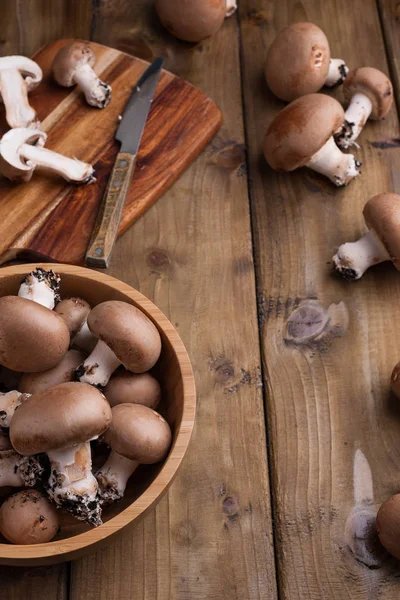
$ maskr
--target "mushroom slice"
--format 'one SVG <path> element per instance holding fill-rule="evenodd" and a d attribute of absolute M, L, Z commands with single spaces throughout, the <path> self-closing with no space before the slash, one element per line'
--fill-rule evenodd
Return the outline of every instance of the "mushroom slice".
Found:
<path fill-rule="evenodd" d="M 397 269 L 400 270 L 400 226 L 399 222 L 400 208 L 400 195 L 391 193 L 383 193 L 375 196 L 365 204 L 363 213 L 365 221 L 370 230 L 357 241 L 341 245 L 333 258 L 334 269 L 344 278 L 351 281 L 360 279 L 368 268 L 382 262 L 391 260 Z"/>
<path fill-rule="evenodd" d="M 74 297 L 72 298 L 64 299 L 56 306 L 55 310 L 65 321 L 69 329 L 71 337 L 71 345 L 82 349 L 89 353 L 93 350 L 97 342 L 97 338 L 90 331 L 87 324 L 87 318 L 91 310 L 90 306 L 84 299 Z"/>
<path fill-rule="evenodd" d="M 22 393 L 18 391 L 14 390 L 0 395 L 0 427 L 6 429 L 10 427 L 10 423 L 13 416 L 16 410 L 31 394 Z"/>
<path fill-rule="evenodd" d="M 360 134 L 368 119 L 377 120 L 381 120 L 386 117 L 393 103 L 393 90 L 391 82 L 385 74 L 375 68 L 367 67 L 362 67 L 352 71 L 348 76 L 344 84 L 343 89 L 345 101 L 349 104 L 345 114 L 345 120 L 339 132 L 334 136 L 337 143 L 341 148 L 346 149 L 352 145 L 358 145 L 354 142 Z"/>
<path fill-rule="evenodd" d="M 29 105 L 28 98 L 28 92 L 37 86 L 42 79 L 42 71 L 38 64 L 32 60 L 23 56 L 6 56 L 0 58 L 0 94 L 6 110 L 6 118 L 7 122 L 11 128 L 22 127 L 28 127 L 33 124 L 37 126 L 35 110 Z"/>
<path fill-rule="evenodd" d="M 0 487 L 20 487 L 24 486 L 31 487 L 35 486 L 39 481 L 44 472 L 44 468 L 38 458 L 34 456 L 22 456 L 13 449 L 0 451 Z"/>
<path fill-rule="evenodd" d="M 111 453 L 106 462 L 96 475 L 99 485 L 99 494 L 103 503 L 108 504 L 123 498 L 128 479 L 140 464 L 153 464 L 159 462 L 165 458 L 171 444 L 172 435 L 169 425 L 161 415 L 147 407 L 134 404 L 120 404 L 112 408 L 112 422 L 104 436 L 104 440 L 111 448 Z"/>
<path fill-rule="evenodd" d="M 353 155 L 342 153 L 335 143 L 333 134 L 339 130 L 344 121 L 344 112 L 341 106 L 334 98 L 321 94 L 309 94 L 299 98 L 284 108 L 271 123 L 266 133 L 264 141 L 264 152 L 266 160 L 275 171 L 292 171 L 300 167 L 305 166 L 327 177 L 337 186 L 342 186 L 346 185 L 359 174 L 360 164 Z"/>
<path fill-rule="evenodd" d="M 59 294 L 60 282 L 60 275 L 51 270 L 48 271 L 42 268 L 38 267 L 26 276 L 21 283 L 18 293 L 18 296 L 34 301 L 51 310 L 54 308 L 55 304 L 60 298 Z"/>
<path fill-rule="evenodd" d="M 103 388 L 108 382 L 112 373 L 122 364 L 127 369 L 136 373 L 142 373 L 152 368 L 159 358 L 161 350 L 161 339 L 157 328 L 141 310 L 127 303 L 119 301 L 106 301 L 93 308 L 88 317 L 88 325 L 90 330 L 98 339 L 97 345 L 89 356 L 77 370 L 76 375 L 79 380 Z"/>
<path fill-rule="evenodd" d="M 54 59 L 53 64 L 53 75 L 58 84 L 65 87 L 70 87 L 77 84 L 82 90 L 89 105 L 99 108 L 105 108 L 109 103 L 111 99 L 111 86 L 100 80 L 92 68 L 95 63 L 95 56 L 88 42 L 74 42 L 61 48 Z"/>
<path fill-rule="evenodd" d="M 39 130 L 24 128 L 19 128 L 11 130 L 4 134 L 0 141 L 0 172 L 11 181 L 25 182 L 30 180 L 35 168 L 41 168 L 58 174 L 68 181 L 85 184 L 95 182 L 94 170 L 91 165 L 73 158 L 69 158 L 44 148 L 47 137 L 45 133 Z"/>

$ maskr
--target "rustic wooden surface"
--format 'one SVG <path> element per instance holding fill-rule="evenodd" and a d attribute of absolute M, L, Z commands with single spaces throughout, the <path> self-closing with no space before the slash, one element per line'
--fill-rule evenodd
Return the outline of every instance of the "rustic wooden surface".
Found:
<path fill-rule="evenodd" d="M 366 521 L 380 503 L 399 489 L 400 445 L 400 412 L 389 392 L 389 375 L 400 354 L 399 277 L 391 265 L 376 266 L 359 283 L 345 283 L 331 275 L 330 259 L 341 242 L 355 240 L 364 230 L 361 207 L 374 193 L 400 189 L 399 126 L 395 109 L 384 123 L 370 123 L 360 138 L 358 157 L 363 161 L 362 176 L 345 190 L 337 190 L 319 176 L 305 170 L 285 176 L 272 173 L 260 155 L 264 128 L 283 105 L 268 92 L 262 78 L 263 59 L 276 31 L 292 21 L 312 20 L 327 32 L 333 55 L 345 58 L 350 66 L 369 65 L 391 72 L 398 98 L 398 3 L 394 0 L 344 1 L 240 0 L 240 10 L 212 39 L 196 46 L 176 42 L 159 27 L 151 0 L 129 1 L 101 0 L 94 3 L 84 2 L 70 14 L 67 33 L 57 11 L 65 2 L 38 2 L 52 26 L 18 24 L 13 2 L 1 7 L 3 50 L 36 49 L 38 43 L 67 35 L 81 35 L 85 21 L 94 40 L 150 60 L 160 53 L 167 57 L 167 68 L 190 81 L 215 100 L 224 113 L 224 125 L 219 135 L 171 190 L 118 241 L 110 272 L 136 287 L 156 303 L 176 325 L 191 355 L 199 393 L 197 430 L 185 465 L 167 496 L 143 522 L 99 553 L 69 565 L 44 569 L 0 569 L 1 599 L 40 600 L 45 580 L 48 600 L 161 600 L 224 599 L 301 600 L 393 600 L 399 598 L 399 565 L 382 554 Z M 329 310 L 329 324 L 312 344 L 286 342 L 288 319 L 304 304 L 317 330 Z M 276 571 L 274 562 L 261 381 L 264 385 L 273 504 Z M 261 333 L 262 381 L 257 333 Z M 32 15 L 36 3 L 20 1 L 17 7 L 27 4 Z M 338 89 L 330 92 L 340 100 L 342 92 Z"/>

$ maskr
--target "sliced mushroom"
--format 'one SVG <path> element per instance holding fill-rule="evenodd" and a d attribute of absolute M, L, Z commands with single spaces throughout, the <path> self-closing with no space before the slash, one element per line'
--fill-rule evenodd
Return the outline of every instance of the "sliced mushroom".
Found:
<path fill-rule="evenodd" d="M 80 298 L 73 297 L 73 298 L 64 299 L 56 306 L 55 311 L 63 317 L 69 329 L 71 338 L 71 345 L 82 349 L 89 353 L 93 350 L 97 342 L 97 338 L 90 331 L 87 324 L 87 318 L 91 309 L 90 305 L 84 300 Z"/>
<path fill-rule="evenodd" d="M 18 391 L 14 390 L 0 395 L 0 428 L 9 428 L 11 420 L 17 408 L 28 398 L 30 394 L 22 393 Z"/>
<path fill-rule="evenodd" d="M 42 71 L 38 64 L 32 60 L 23 56 L 6 56 L 0 58 L 0 94 L 6 110 L 6 118 L 7 122 L 11 128 L 22 127 L 28 127 L 33 124 L 37 126 L 35 110 L 29 105 L 28 98 L 28 92 L 36 87 L 42 79 Z"/>
<path fill-rule="evenodd" d="M 266 160 L 275 171 L 292 171 L 300 167 L 305 166 L 327 177 L 337 186 L 342 186 L 346 185 L 359 174 L 360 164 L 353 155 L 342 153 L 335 143 L 333 134 L 339 130 L 344 120 L 344 112 L 340 104 L 334 99 L 328 96 L 320 94 L 309 94 L 295 100 L 281 111 L 269 126 L 264 141 L 264 152 Z"/>
<path fill-rule="evenodd" d="M 21 182 L 26 182 L 31 179 L 33 172 L 36 168 L 43 169 L 58 174 L 68 181 L 76 183 L 87 184 L 95 182 L 94 170 L 91 165 L 73 158 L 69 158 L 44 148 L 48 136 L 43 131 L 25 128 L 18 128 L 11 130 L 4 134 L 0 141 L 0 171 L 4 176 L 12 181 Z"/>
<path fill-rule="evenodd" d="M 106 301 L 93 308 L 88 317 L 88 326 L 90 330 L 99 340 L 94 350 L 77 370 L 76 375 L 79 380 L 97 386 L 104 387 L 108 382 L 112 373 L 122 364 L 127 369 L 136 373 L 142 373 L 152 368 L 159 358 L 161 350 L 161 340 L 160 335 L 156 327 L 144 313 L 135 307 L 127 303 L 119 301 Z"/>
<path fill-rule="evenodd" d="M 291 101 L 304 95 L 317 92 L 325 85 L 330 87 L 343 83 L 349 70 L 342 59 L 331 59 L 329 44 L 324 32 L 318 27 L 312 23 L 306 22 L 298 22 L 287 27 L 279 33 L 271 45 L 268 52 L 265 70 L 265 75 L 267 83 L 272 92 L 279 98 L 286 101 Z"/>
<path fill-rule="evenodd" d="M 26 457 L 19 454 L 13 449 L 0 451 L 0 487 L 24 487 L 22 486 L 33 487 L 38 483 L 45 470 L 37 457 L 33 456 Z"/>
<path fill-rule="evenodd" d="M 91 471 L 91 455 L 89 442 L 105 432 L 111 421 L 111 409 L 103 394 L 93 387 L 86 384 L 71 382 L 58 385 L 30 397 L 16 412 L 10 424 L 10 436 L 11 442 L 16 451 L 25 456 L 46 452 L 51 462 L 51 476 L 46 486 L 49 496 L 54 502 L 68 511 L 78 519 L 96 526 L 101 524 L 101 509 L 97 495 L 97 483 Z"/>
<path fill-rule="evenodd" d="M 351 281 L 360 279 L 367 269 L 382 262 L 391 260 L 397 269 L 400 270 L 400 195 L 391 193 L 383 193 L 375 196 L 365 204 L 363 215 L 369 231 L 361 237 L 358 241 L 346 243 L 340 246 L 333 259 L 334 269 L 344 278 Z"/>
<path fill-rule="evenodd" d="M 25 394 L 37 394 L 62 383 L 66 383 L 74 380 L 75 370 L 82 362 L 86 357 L 80 350 L 72 349 L 66 353 L 58 364 L 53 368 L 43 372 L 33 373 L 24 373 L 20 379 L 19 388 Z M 0 426 L 1 424 L 1 395 L 0 397 Z"/>
<path fill-rule="evenodd" d="M 54 308 L 55 304 L 59 299 L 60 276 L 52 270 L 48 270 L 38 267 L 26 276 L 21 283 L 18 293 L 18 296 L 34 301 L 42 305 L 51 310 Z"/>
<path fill-rule="evenodd" d="M 96 476 L 99 483 L 99 494 L 104 504 L 112 503 L 123 497 L 128 480 L 139 464 L 153 464 L 159 462 L 165 458 L 171 444 L 172 434 L 169 426 L 165 419 L 159 414 L 147 407 L 135 404 L 121 404 L 113 407 L 112 412 L 112 422 L 104 436 L 104 440 L 112 449 L 109 457 L 104 465 L 99 471 Z"/>
<path fill-rule="evenodd" d="M 53 74 L 56 81 L 59 85 L 66 87 L 77 85 L 81 88 L 89 105 L 99 108 L 105 108 L 109 103 L 111 99 L 111 86 L 100 80 L 92 68 L 96 61 L 95 56 L 88 42 L 74 42 L 61 48 L 54 59 L 53 64 Z"/>
<path fill-rule="evenodd" d="M 148 407 L 152 409 L 156 409 L 161 399 L 161 390 L 160 385 L 156 378 L 149 373 L 136 374 L 125 370 L 121 370 L 116 372 L 110 379 L 104 390 L 104 393 L 111 406 L 128 403 L 140 404 Z"/>
<path fill-rule="evenodd" d="M 190 42 L 198 42 L 212 35 L 218 31 L 222 25 L 226 16 L 231 14 L 233 2 L 230 0 L 202 0 L 202 2 L 193 2 L 193 0 L 156 0 L 156 8 L 159 18 L 166 29 L 174 36 L 182 40 Z"/>
<path fill-rule="evenodd" d="M 391 82 L 385 74 L 378 70 L 370 67 L 362 67 L 350 72 L 343 86 L 344 97 L 348 107 L 345 113 L 345 120 L 339 132 L 334 136 L 337 143 L 341 148 L 346 149 L 352 145 L 358 145 L 354 142 L 360 134 L 368 119 L 375 120 L 381 120 L 386 117 L 393 103 L 393 90 Z"/>

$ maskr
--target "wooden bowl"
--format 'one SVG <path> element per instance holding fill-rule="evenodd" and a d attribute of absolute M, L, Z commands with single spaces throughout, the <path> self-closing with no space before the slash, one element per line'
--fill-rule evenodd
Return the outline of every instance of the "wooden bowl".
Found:
<path fill-rule="evenodd" d="M 104 525 L 93 529 L 60 510 L 61 533 L 50 543 L 26 546 L 8 544 L 0 537 L 0 564 L 16 566 L 52 564 L 78 558 L 107 542 L 109 538 L 143 515 L 160 500 L 174 478 L 187 450 L 194 424 L 196 399 L 194 379 L 189 358 L 182 341 L 174 327 L 159 309 L 149 300 L 130 286 L 106 274 L 74 266 L 58 264 L 29 264 L 12 266 L 0 269 L 0 296 L 17 293 L 21 279 L 37 266 L 54 270 L 62 276 L 61 297 L 76 296 L 84 298 L 93 306 L 106 300 L 121 300 L 139 307 L 157 326 L 162 338 L 163 347 L 161 357 L 154 370 L 162 386 L 163 398 L 159 409 L 170 425 L 173 433 L 173 441 L 169 454 L 163 463 L 151 466 L 140 466 L 128 482 L 126 494 L 120 502 L 104 509 L 103 514 Z"/>

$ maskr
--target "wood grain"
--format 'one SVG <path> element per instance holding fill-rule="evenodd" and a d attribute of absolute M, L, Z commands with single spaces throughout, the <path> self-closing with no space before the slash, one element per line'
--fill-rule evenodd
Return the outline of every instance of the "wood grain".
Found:
<path fill-rule="evenodd" d="M 235 18 L 227 21 L 217 35 L 197 46 L 179 43 L 163 31 L 155 18 L 152 2 L 142 0 L 134 3 L 100 2 L 94 34 L 95 39 L 151 60 L 160 53 L 167 57 L 167 68 L 186 78 L 212 97 L 224 113 L 224 124 L 219 135 L 167 194 L 117 242 L 111 272 L 139 288 L 168 315 L 182 336 L 194 366 L 199 404 L 196 429 L 185 464 L 167 496 L 144 521 L 99 553 L 73 564 L 71 576 L 71 600 L 166 600 L 181 599 L 272 600 L 276 598 L 263 408 L 260 381 L 260 369 L 243 129 L 242 121 L 237 24 Z"/>
<path fill-rule="evenodd" d="M 389 69 L 397 104 L 399 107 L 400 97 L 400 3 L 395 0 L 377 0 L 383 31 Z"/>
<path fill-rule="evenodd" d="M 363 204 L 375 194 L 384 191 L 399 191 L 400 154 L 389 142 L 399 137 L 399 126 L 395 108 L 384 122 L 368 123 L 359 140 L 361 147 L 356 156 L 363 162 L 362 176 L 344 189 L 335 189 L 329 181 L 305 169 L 289 174 L 276 174 L 266 164 L 262 155 L 263 136 L 267 126 L 283 106 L 267 89 L 262 72 L 268 46 L 281 28 L 295 21 L 313 21 L 327 33 L 333 56 L 345 58 L 351 68 L 366 64 L 389 72 L 375 2 L 337 0 L 333 2 L 244 0 L 240 4 L 240 19 L 243 44 L 243 83 L 249 158 L 257 285 L 268 415 L 280 597 L 284 600 L 357 599 L 398 599 L 398 566 L 375 555 L 373 528 L 368 532 L 359 510 L 351 530 L 345 534 L 345 526 L 352 509 L 359 504 L 359 476 L 352 478 L 356 451 L 361 450 L 372 472 L 373 502 L 377 505 L 399 488 L 400 438 L 399 411 L 389 392 L 390 372 L 400 353 L 398 309 L 400 298 L 400 278 L 391 264 L 371 269 L 359 283 L 350 284 L 331 275 L 331 257 L 342 242 L 356 240 L 365 229 L 362 217 Z M 286 323 L 304 301 L 308 307 L 308 321 L 315 328 L 326 322 L 318 338 L 304 345 L 287 335 Z M 371 549 L 379 568 L 369 568 L 362 562 Z M 341 101 L 343 95 L 339 88 L 330 92 Z M 359 540 L 354 537 L 354 523 L 358 527 Z"/>

